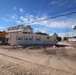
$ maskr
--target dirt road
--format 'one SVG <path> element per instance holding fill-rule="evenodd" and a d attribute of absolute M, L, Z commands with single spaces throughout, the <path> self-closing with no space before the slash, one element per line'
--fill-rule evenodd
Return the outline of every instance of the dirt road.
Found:
<path fill-rule="evenodd" d="M 48 54 L 44 54 L 40 53 L 43 51 L 41 50 L 29 50 L 28 52 L 25 50 L 12 50 L 8 51 L 8 49 L 0 49 L 0 75 L 76 75 L 76 66 L 75 68 L 76 64 L 76 59 L 75 57 L 71 57 L 71 58 L 67 56 L 61 56 L 59 60 L 56 55 L 50 54 L 46 55 Z M 51 51 L 51 48 L 50 49 Z"/>

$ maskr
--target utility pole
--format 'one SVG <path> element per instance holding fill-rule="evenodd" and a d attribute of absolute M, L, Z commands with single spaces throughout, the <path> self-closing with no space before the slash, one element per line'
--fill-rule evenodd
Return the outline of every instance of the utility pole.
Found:
<path fill-rule="evenodd" d="M 67 35 L 67 39 L 68 37 L 68 27 L 66 31 Z"/>
<path fill-rule="evenodd" d="M 76 36 L 76 25 L 72 26 L 72 35 L 73 37 Z"/>
<path fill-rule="evenodd" d="M 68 38 L 69 37 L 68 34 L 68 27 L 66 27 L 66 37 Z"/>

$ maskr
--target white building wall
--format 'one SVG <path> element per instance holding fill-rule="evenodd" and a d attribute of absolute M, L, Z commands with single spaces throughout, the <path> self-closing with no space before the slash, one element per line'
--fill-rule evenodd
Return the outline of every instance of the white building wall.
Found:
<path fill-rule="evenodd" d="M 35 34 L 21 34 L 13 33 L 8 35 L 9 41 L 10 44 L 11 42 L 11 45 L 17 45 L 18 44 L 23 45 L 28 44 L 26 45 L 31 44 L 45 44 L 43 43 L 48 44 L 56 44 L 56 37 L 54 36 L 41 35 Z"/>
<path fill-rule="evenodd" d="M 68 41 L 72 42 L 76 42 L 76 38 L 69 38 Z"/>

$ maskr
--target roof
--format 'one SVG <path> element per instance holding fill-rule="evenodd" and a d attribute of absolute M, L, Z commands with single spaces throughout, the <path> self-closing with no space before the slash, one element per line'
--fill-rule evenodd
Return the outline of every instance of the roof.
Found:
<path fill-rule="evenodd" d="M 17 26 L 10 27 L 6 30 L 11 30 L 23 28 L 27 29 L 31 29 L 32 30 L 31 26 L 29 25 L 24 26 L 26 25 L 19 25 Z"/>

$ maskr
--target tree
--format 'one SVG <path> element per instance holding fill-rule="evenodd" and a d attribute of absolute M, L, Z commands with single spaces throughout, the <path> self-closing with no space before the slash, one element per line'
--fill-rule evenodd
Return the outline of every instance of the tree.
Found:
<path fill-rule="evenodd" d="M 59 41 L 63 40 L 62 39 L 62 38 L 58 36 L 57 39 Z"/>
<path fill-rule="evenodd" d="M 73 36 L 73 38 L 76 38 L 76 36 Z"/>
<path fill-rule="evenodd" d="M 64 37 L 63 40 L 68 40 L 68 38 L 66 37 Z"/>
<path fill-rule="evenodd" d="M 43 33 L 38 31 L 39 32 L 34 33 L 36 34 L 45 35 L 49 35 L 47 33 Z"/>
<path fill-rule="evenodd" d="M 60 36 L 59 37 L 57 33 L 54 33 L 53 36 L 56 36 L 57 41 L 61 41 L 62 39 Z"/>
<path fill-rule="evenodd" d="M 58 37 L 58 35 L 59 34 L 55 33 L 52 35 Z"/>

